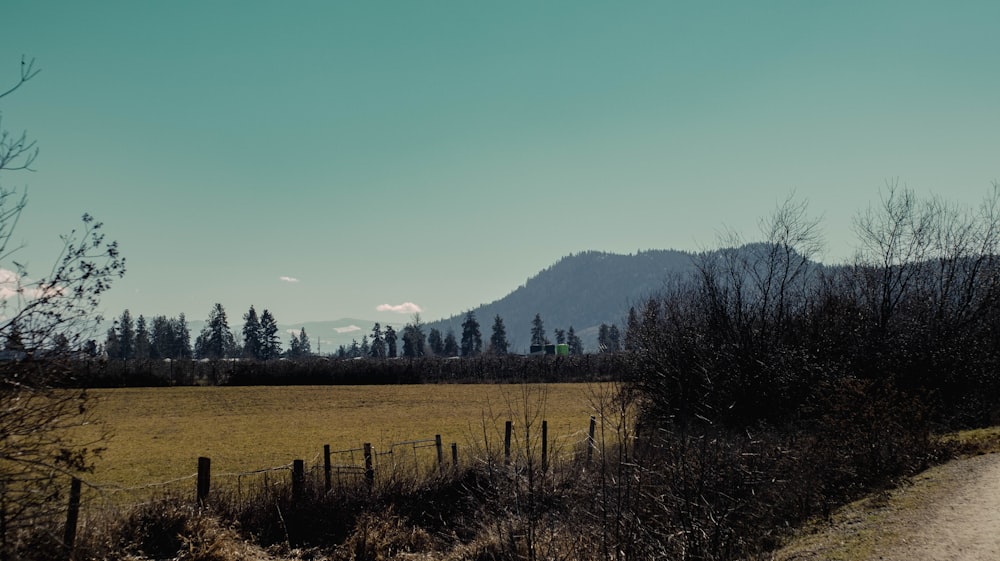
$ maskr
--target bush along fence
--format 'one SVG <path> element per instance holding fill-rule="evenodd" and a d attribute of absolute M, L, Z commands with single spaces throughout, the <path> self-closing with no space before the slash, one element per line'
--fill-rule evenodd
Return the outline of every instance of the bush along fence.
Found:
<path fill-rule="evenodd" d="M 432 438 L 411 440 L 389 444 L 385 449 L 377 449 L 369 442 L 357 448 L 334 450 L 328 444 L 313 458 L 308 470 L 306 460 L 296 459 L 284 465 L 236 473 L 213 473 L 211 457 L 198 457 L 196 474 L 162 482 L 131 488 L 120 488 L 89 484 L 77 478 L 72 479 L 63 538 L 66 559 L 72 558 L 83 502 L 81 498 L 83 485 L 113 505 L 128 507 L 144 503 L 111 501 L 111 497 L 122 492 L 147 492 L 158 489 L 177 489 L 177 484 L 193 484 L 194 507 L 208 507 L 218 480 L 236 480 L 236 487 L 222 485 L 221 490 L 234 491 L 238 497 L 285 483 L 290 485 L 292 505 L 305 498 L 307 491 L 322 491 L 327 494 L 342 489 L 362 489 L 371 494 L 380 484 L 389 485 L 405 481 L 415 482 L 423 478 L 457 472 L 461 469 L 458 442 L 446 444 L 439 433 Z M 511 467 L 527 455 L 540 456 L 540 469 L 543 474 L 548 472 L 555 455 L 546 420 L 542 420 L 540 435 L 531 440 L 532 423 L 526 421 L 523 434 L 515 435 L 514 421 L 504 422 L 502 461 L 489 447 L 471 454 L 481 461 L 480 453 L 490 462 Z M 596 417 L 590 416 L 588 431 L 575 432 L 572 461 L 590 464 L 598 447 L 595 438 Z M 255 477 L 261 479 L 256 486 L 246 481 Z M 180 490 L 181 496 L 191 491 Z M 288 476 L 276 476 L 283 471 Z"/>

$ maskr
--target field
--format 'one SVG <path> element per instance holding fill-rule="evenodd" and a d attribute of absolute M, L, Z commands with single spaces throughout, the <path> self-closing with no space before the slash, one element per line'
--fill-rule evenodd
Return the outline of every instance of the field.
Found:
<path fill-rule="evenodd" d="M 93 390 L 99 402 L 94 411 L 101 428 L 113 434 L 93 473 L 86 477 L 88 483 L 113 487 L 139 487 L 188 476 L 196 472 L 198 456 L 211 457 L 213 473 L 240 473 L 288 464 L 294 459 L 303 459 L 310 464 L 317 463 L 325 443 L 334 450 L 356 448 L 369 441 L 378 450 L 397 442 L 431 438 L 440 433 L 446 446 L 457 442 L 461 461 L 488 436 L 493 446 L 501 442 L 504 422 L 509 419 L 523 428 L 525 405 L 530 416 L 548 421 L 550 439 L 556 442 L 554 448 L 568 449 L 585 439 L 590 415 L 595 413 L 595 399 L 608 387 L 588 384 L 553 384 L 549 385 L 451 385 L 269 387 L 190 387 Z"/>

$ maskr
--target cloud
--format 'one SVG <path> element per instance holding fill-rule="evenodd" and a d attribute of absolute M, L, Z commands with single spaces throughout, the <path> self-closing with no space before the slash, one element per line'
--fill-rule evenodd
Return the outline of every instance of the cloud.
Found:
<path fill-rule="evenodd" d="M 5 300 L 9 299 L 17 295 L 19 284 L 19 276 L 12 271 L 0 268 L 0 299 Z"/>
<path fill-rule="evenodd" d="M 353 332 L 362 330 L 362 328 L 358 326 L 352 324 L 352 325 L 346 327 L 342 327 L 334 328 L 335 331 L 340 334 Z"/>
<path fill-rule="evenodd" d="M 288 276 L 282 276 L 278 279 L 284 282 L 293 283 L 298 283 L 301 281 L 297 278 Z"/>
<path fill-rule="evenodd" d="M 17 273 L 0 267 L 0 300 L 9 300 L 18 296 L 22 296 L 28 300 L 39 298 L 45 296 L 58 297 L 64 293 L 64 287 L 50 285 L 46 287 L 39 286 L 38 284 L 32 284 Z"/>
<path fill-rule="evenodd" d="M 387 312 L 391 312 L 399 314 L 407 314 L 418 313 L 422 311 L 421 307 L 414 303 L 410 302 L 405 302 L 399 305 L 381 304 L 376 307 L 376 311 Z"/>

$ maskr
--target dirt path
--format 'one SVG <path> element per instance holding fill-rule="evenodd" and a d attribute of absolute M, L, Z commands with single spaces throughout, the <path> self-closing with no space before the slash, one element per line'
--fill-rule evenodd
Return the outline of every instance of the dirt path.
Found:
<path fill-rule="evenodd" d="M 929 470 L 913 479 L 912 483 L 885 495 L 864 500 L 849 506 L 833 517 L 832 523 L 817 528 L 815 534 L 804 536 L 776 554 L 775 559 L 782 561 L 808 561 L 829 560 L 856 561 L 1000 561 L 1000 453 L 956 460 Z"/>

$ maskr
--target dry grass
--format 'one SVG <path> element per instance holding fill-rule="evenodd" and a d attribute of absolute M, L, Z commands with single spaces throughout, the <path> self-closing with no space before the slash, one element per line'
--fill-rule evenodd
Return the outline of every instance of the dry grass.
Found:
<path fill-rule="evenodd" d="M 297 458 L 314 464 L 326 443 L 335 450 L 355 448 L 368 441 L 380 450 L 392 443 L 441 435 L 446 445 L 456 441 L 461 455 L 483 442 L 485 425 L 488 438 L 499 439 L 505 419 L 522 425 L 525 407 L 548 420 L 550 439 L 559 440 L 568 448 L 585 437 L 589 417 L 593 412 L 592 397 L 599 388 L 585 384 L 555 384 L 551 385 L 502 385 L 325 386 L 307 387 L 188 387 L 94 390 L 99 400 L 95 415 L 113 435 L 89 482 L 100 485 L 137 486 L 188 476 L 196 471 L 198 456 L 211 457 L 213 474 L 243 472 L 286 464 Z"/>
<path fill-rule="evenodd" d="M 1000 426 L 991 427 L 962 431 L 943 435 L 938 439 L 940 443 L 949 448 L 954 449 L 957 455 L 968 456 L 1000 452 Z"/>

